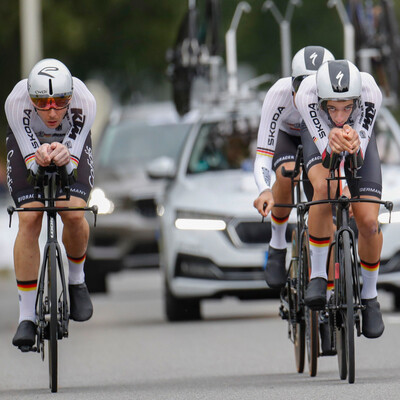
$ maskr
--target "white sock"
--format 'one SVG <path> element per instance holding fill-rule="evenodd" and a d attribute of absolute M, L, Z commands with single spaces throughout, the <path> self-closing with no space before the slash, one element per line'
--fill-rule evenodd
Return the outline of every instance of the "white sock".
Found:
<path fill-rule="evenodd" d="M 377 284 L 380 262 L 379 260 L 377 263 L 368 263 L 364 261 L 360 260 L 361 268 L 362 282 L 363 282 L 362 286 L 361 297 L 363 299 L 369 299 L 377 297 Z"/>
<path fill-rule="evenodd" d="M 67 255 L 69 267 L 69 272 L 68 283 L 74 285 L 84 283 L 85 279 L 84 268 L 84 263 L 86 258 L 86 254 L 82 257 L 78 258 L 74 258 Z"/>
<path fill-rule="evenodd" d="M 317 238 L 309 235 L 309 241 L 311 264 L 311 274 L 310 279 L 321 277 L 327 280 L 327 273 L 326 269 L 327 257 L 329 249 L 330 238 Z"/>
<path fill-rule="evenodd" d="M 21 281 L 17 280 L 17 284 L 19 300 L 19 323 L 25 320 L 29 320 L 36 323 L 36 310 L 35 306 L 37 290 L 37 280 L 29 281 Z"/>
<path fill-rule="evenodd" d="M 283 218 L 279 218 L 275 216 L 271 212 L 271 231 L 272 229 L 271 239 L 269 245 L 276 249 L 287 249 L 286 234 L 286 230 L 288 223 L 289 215 Z"/>

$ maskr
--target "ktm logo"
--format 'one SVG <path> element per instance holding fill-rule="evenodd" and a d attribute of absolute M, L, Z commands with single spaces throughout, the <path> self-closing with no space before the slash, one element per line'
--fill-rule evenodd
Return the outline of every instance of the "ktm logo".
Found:
<path fill-rule="evenodd" d="M 52 75 L 49 73 L 47 72 L 54 72 L 60 70 L 56 67 L 46 67 L 39 71 L 38 75 L 42 75 L 47 76 L 51 78 L 54 78 L 54 75 Z"/>

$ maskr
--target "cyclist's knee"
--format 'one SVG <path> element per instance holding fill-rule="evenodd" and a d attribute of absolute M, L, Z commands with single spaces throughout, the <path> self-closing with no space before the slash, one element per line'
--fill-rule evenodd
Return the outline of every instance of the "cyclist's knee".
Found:
<path fill-rule="evenodd" d="M 19 215 L 19 230 L 23 230 L 28 231 L 30 232 L 32 236 L 39 236 L 41 230 L 43 214 L 42 212 L 30 211 L 28 212 L 20 212 Z"/>
<path fill-rule="evenodd" d="M 327 199 L 328 195 L 327 184 L 325 179 L 319 179 L 321 180 L 313 181 L 312 184 L 314 193 L 314 197 L 313 198 L 317 200 Z"/>
<path fill-rule="evenodd" d="M 378 234 L 379 234 L 379 227 L 378 222 L 376 219 L 372 218 L 369 216 L 363 216 L 357 220 L 357 225 L 360 235 L 361 235 L 365 238 L 372 238 Z"/>
<path fill-rule="evenodd" d="M 83 220 L 85 220 L 83 211 L 66 211 L 61 213 L 60 214 L 61 218 L 64 225 L 65 225 L 69 224 L 77 226 L 83 222 Z"/>

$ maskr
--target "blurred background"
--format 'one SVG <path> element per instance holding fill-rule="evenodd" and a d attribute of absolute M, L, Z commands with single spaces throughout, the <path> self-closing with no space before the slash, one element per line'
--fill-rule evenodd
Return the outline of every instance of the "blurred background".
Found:
<path fill-rule="evenodd" d="M 27 72 L 38 59 L 46 57 L 58 58 L 69 67 L 73 75 L 83 80 L 97 80 L 110 90 L 113 103 L 135 103 L 150 100 L 171 99 L 171 84 L 167 77 L 168 62 L 166 58 L 167 50 L 176 44 L 179 27 L 191 4 L 197 6 L 199 39 L 209 34 L 211 22 L 210 8 L 214 7 L 218 14 L 214 15 L 216 35 L 214 51 L 225 59 L 225 43 L 224 36 L 230 25 L 238 1 L 230 0 L 211 1 L 207 0 L 121 0 L 97 1 L 93 0 L 60 2 L 53 0 L 22 0 L 10 2 L 2 1 L 0 7 L 3 22 L 0 27 L 0 39 L 2 51 L 0 94 L 1 105 L 18 80 L 27 77 Z M 266 0 L 250 0 L 251 10 L 240 25 L 237 35 L 237 56 L 239 65 L 246 65 L 254 76 L 266 73 L 282 75 L 280 28 L 272 12 L 266 10 Z M 295 5 L 290 21 L 291 37 L 291 57 L 300 48 L 310 44 L 316 44 L 327 47 L 338 58 L 344 57 L 343 27 L 337 10 L 332 1 L 324 0 L 314 0 L 292 1 Z M 26 26 L 30 27 L 38 17 L 41 33 L 37 41 L 33 31 L 25 33 L 36 41 L 34 45 L 27 45 L 37 49 L 38 54 L 34 54 L 23 66 L 22 43 L 22 31 Z M 3 111 L 0 115 L 1 158 L 4 163 L 5 116 Z M 277 0 L 275 4 L 283 16 L 291 3 L 287 0 Z M 400 0 L 392 0 L 397 19 L 400 15 Z M 354 3 L 372 4 L 381 2 L 367 0 Z M 24 3 L 28 9 L 27 16 L 22 14 Z M 348 8 L 351 0 L 343 2 Z M 39 14 L 35 15 L 35 3 Z"/>

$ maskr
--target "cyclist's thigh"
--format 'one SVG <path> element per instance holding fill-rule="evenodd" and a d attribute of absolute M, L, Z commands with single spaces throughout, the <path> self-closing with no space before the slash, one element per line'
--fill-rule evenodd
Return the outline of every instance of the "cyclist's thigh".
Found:
<path fill-rule="evenodd" d="M 15 137 L 9 127 L 6 141 L 7 153 L 7 182 L 10 193 L 17 207 L 24 205 L 33 201 L 35 197 L 33 185 L 28 182 L 27 177 L 28 172 L 22 155 Z M 38 203 L 39 207 L 43 205 L 42 203 Z"/>
<path fill-rule="evenodd" d="M 83 199 L 79 197 L 73 196 L 71 195 L 69 201 L 57 201 L 56 204 L 57 207 L 70 207 L 74 208 L 77 207 L 82 208 L 86 206 L 86 200 Z M 70 221 L 73 220 L 77 221 L 86 217 L 84 217 L 85 212 L 83 211 L 66 211 L 64 212 L 59 212 L 59 214 L 63 221 L 65 221 L 65 219 Z M 64 197 L 62 196 L 61 195 L 60 199 Z"/>
<path fill-rule="evenodd" d="M 304 123 L 302 123 L 301 130 L 301 142 L 303 146 L 303 154 L 304 164 L 307 174 L 313 166 L 317 164 L 322 164 L 322 157 L 318 149 L 313 141 L 311 136 L 308 131 Z"/>
<path fill-rule="evenodd" d="M 280 165 L 289 162 L 294 162 L 298 145 L 301 144 L 300 137 L 290 135 L 280 129 L 278 136 L 278 138 L 274 156 L 273 159 L 273 170 L 276 172 Z"/>
<path fill-rule="evenodd" d="M 80 160 L 77 169 L 77 181 L 72 185 L 70 189 L 71 197 L 76 197 L 82 199 L 86 203 L 88 199 L 94 183 L 94 164 L 93 159 L 91 137 L 90 132 L 83 147 L 83 148 Z M 64 194 L 61 190 L 57 193 L 57 197 L 63 196 Z"/>
<path fill-rule="evenodd" d="M 352 198 L 358 195 L 365 196 L 372 196 L 380 199 L 382 194 L 382 185 L 381 164 L 377 147 L 375 134 L 373 134 L 368 145 L 363 165 L 358 172 L 357 175 L 362 178 L 357 181 L 352 180 L 350 176 L 350 171 L 346 170 L 346 175 L 349 188 Z"/>

